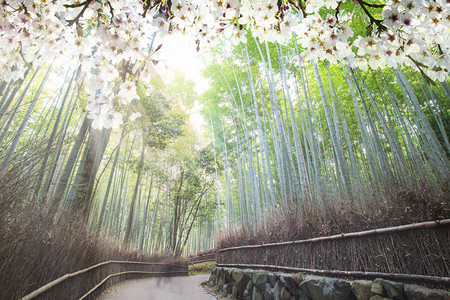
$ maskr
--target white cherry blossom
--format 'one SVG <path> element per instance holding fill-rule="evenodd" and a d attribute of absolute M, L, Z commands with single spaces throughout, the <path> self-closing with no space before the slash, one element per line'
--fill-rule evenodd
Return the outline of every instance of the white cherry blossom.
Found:
<path fill-rule="evenodd" d="M 126 103 L 129 103 L 136 99 L 140 98 L 139 97 L 136 90 L 136 86 L 133 82 L 129 81 L 125 81 L 120 85 L 119 90 L 117 97 L 118 97 Z"/>
<path fill-rule="evenodd" d="M 354 36 L 348 13 L 335 13 L 339 0 L 307 0 L 301 9 L 292 5 L 290 1 L 264 0 L 172 0 L 169 8 L 168 1 L 154 0 L 145 1 L 135 0 L 126 1 L 106 0 L 89 2 L 32 0 L 0 1 L 0 78 L 7 81 L 22 78 L 28 66 L 33 66 L 56 60 L 63 61 L 72 66 L 80 65 L 86 78 L 85 90 L 89 96 L 88 115 L 94 119 L 93 126 L 116 128 L 122 119 L 118 109 L 138 98 L 135 83 L 139 80 L 149 80 L 148 70 L 141 68 L 142 75 L 135 74 L 133 68 L 149 60 L 148 43 L 153 33 L 191 35 L 199 48 L 214 44 L 221 34 L 230 37 L 233 44 L 246 43 L 249 33 L 263 41 L 282 43 L 290 41 L 294 32 L 303 51 L 302 56 L 307 59 L 327 60 L 332 63 L 343 61 L 353 67 L 368 68 L 396 67 L 405 63 L 420 69 L 432 79 L 446 80 L 449 74 L 450 32 L 450 4 L 448 0 L 388 0 L 381 10 L 381 20 L 370 20 L 372 28 L 379 31 L 365 36 Z M 330 12 L 325 18 L 323 11 Z"/>

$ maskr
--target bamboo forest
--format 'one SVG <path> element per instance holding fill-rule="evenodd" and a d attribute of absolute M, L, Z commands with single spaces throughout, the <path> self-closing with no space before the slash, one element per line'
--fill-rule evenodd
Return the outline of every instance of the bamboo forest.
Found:
<path fill-rule="evenodd" d="M 202 253 L 217 253 L 228 247 L 292 241 L 446 219 L 450 219 L 450 39 L 450 0 L 135 0 L 131 1 L 101 0 L 71 1 L 15 0 L 0 3 L 0 299 L 19 299 L 61 276 L 107 261 L 134 261 L 152 264 L 171 263 L 188 266 L 189 257 Z M 438 276 L 449 279 L 449 229 L 443 227 L 441 238 L 436 238 L 445 265 L 418 272 L 395 267 L 358 270 Z M 42 299 L 73 299 L 65 295 L 72 293 L 75 299 L 110 273 L 67 283 L 61 291 L 45 292 Z M 263 263 L 286 266 L 293 255 L 286 251 Z M 250 255 L 227 256 L 220 258 L 221 264 L 235 264 Z M 318 268 L 292 263 L 290 267 L 330 270 L 334 268 L 325 261 Z"/>

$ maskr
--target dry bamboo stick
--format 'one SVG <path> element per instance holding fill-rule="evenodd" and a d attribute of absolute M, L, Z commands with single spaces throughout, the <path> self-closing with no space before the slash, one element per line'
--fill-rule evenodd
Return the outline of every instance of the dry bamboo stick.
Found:
<path fill-rule="evenodd" d="M 251 268 L 283 270 L 288 271 L 303 272 L 322 275 L 326 276 L 330 275 L 335 276 L 356 277 L 377 278 L 381 277 L 383 278 L 403 281 L 401 280 L 413 281 L 426 282 L 441 283 L 446 285 L 450 284 L 450 277 L 446 277 L 430 276 L 414 274 L 387 273 L 377 272 L 350 271 L 332 270 L 323 270 L 291 267 L 270 265 L 263 265 L 241 264 L 216 264 L 217 267 L 247 268 Z"/>
<path fill-rule="evenodd" d="M 368 230 L 364 231 L 338 234 L 329 236 L 319 237 L 302 240 L 291 241 L 276 243 L 270 243 L 264 244 L 239 246 L 220 249 L 219 248 L 218 253 L 228 251 L 244 249 L 250 249 L 268 247 L 280 246 L 298 244 L 311 243 L 348 238 L 357 237 L 362 237 L 372 235 L 376 235 L 394 232 L 399 232 L 409 230 L 427 229 L 428 228 L 442 227 L 450 225 L 450 219 L 445 219 L 443 220 L 438 220 L 405 225 L 391 227 L 385 228 Z"/>
<path fill-rule="evenodd" d="M 20 299 L 23 300 L 27 300 L 32 299 L 41 294 L 69 278 L 85 273 L 91 270 L 101 266 L 113 263 L 126 264 L 132 264 L 155 265 L 170 265 L 180 267 L 188 267 L 184 265 L 167 264 L 161 263 L 136 262 L 130 261 L 107 261 L 92 266 L 82 270 L 72 273 L 66 274 L 52 281 Z"/>

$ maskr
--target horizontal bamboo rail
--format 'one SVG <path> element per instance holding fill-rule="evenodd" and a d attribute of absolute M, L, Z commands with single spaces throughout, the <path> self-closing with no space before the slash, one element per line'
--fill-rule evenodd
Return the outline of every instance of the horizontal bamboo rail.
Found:
<path fill-rule="evenodd" d="M 188 264 L 192 265 L 206 262 L 212 262 L 217 260 L 215 258 L 211 258 L 211 259 L 202 260 L 198 261 L 193 261 Z"/>
<path fill-rule="evenodd" d="M 102 285 L 109 279 L 113 277 L 122 275 L 131 274 L 161 274 L 161 272 L 153 272 L 135 271 L 125 271 L 123 272 L 112 274 L 109 275 L 93 288 L 80 298 L 78 299 L 81 300 L 82 300 L 89 296 L 89 295 L 97 289 Z M 164 272 L 164 274 L 168 274 L 181 273 L 181 271 L 174 271 L 170 272 Z"/>
<path fill-rule="evenodd" d="M 135 262 L 133 261 L 106 261 L 78 271 L 71 273 L 66 274 L 52 281 L 20 299 L 23 300 L 27 300 L 32 299 L 41 294 L 45 292 L 69 278 L 74 277 L 87 272 L 96 268 L 109 264 L 130 264 L 153 265 L 168 265 L 187 268 L 187 266 L 185 265 L 168 264 L 162 263 Z"/>
<path fill-rule="evenodd" d="M 189 264 L 196 264 L 205 262 L 216 261 L 216 256 L 217 252 L 212 252 L 214 253 L 211 253 L 200 255 L 195 256 L 190 258 L 189 260 Z"/>
<path fill-rule="evenodd" d="M 323 270 L 291 267 L 270 265 L 263 265 L 241 264 L 216 264 L 217 267 L 245 268 L 260 269 L 268 269 L 301 272 L 303 272 L 328 276 L 328 275 L 335 276 L 353 277 L 364 278 L 379 278 L 379 277 L 387 279 L 403 281 L 408 281 L 429 282 L 450 285 L 450 277 L 442 277 L 411 274 L 390 273 L 374 272 L 351 271 L 331 270 Z"/>
<path fill-rule="evenodd" d="M 239 246 L 220 249 L 219 248 L 218 253 L 222 252 L 229 251 L 244 249 L 252 249 L 259 248 L 280 246 L 311 243 L 333 240 L 343 239 L 345 238 L 362 237 L 371 235 L 375 235 L 412 230 L 442 227 L 450 225 L 450 219 L 446 219 L 442 220 L 438 220 L 405 225 L 391 227 L 385 228 L 368 230 L 364 231 L 338 234 L 329 236 L 319 237 L 302 240 L 291 241 L 275 243 L 270 243 L 264 244 Z"/>

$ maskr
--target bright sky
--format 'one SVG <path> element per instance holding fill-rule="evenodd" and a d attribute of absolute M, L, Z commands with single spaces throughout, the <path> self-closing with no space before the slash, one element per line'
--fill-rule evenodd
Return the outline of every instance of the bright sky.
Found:
<path fill-rule="evenodd" d="M 208 82 L 201 75 L 202 70 L 205 66 L 200 56 L 202 54 L 196 51 L 196 45 L 194 41 L 188 37 L 180 34 L 174 34 L 169 36 L 164 37 L 162 49 L 158 52 L 158 58 L 160 58 L 162 65 L 167 66 L 167 70 L 168 74 L 163 74 L 163 76 L 171 76 L 172 72 L 180 71 L 189 79 L 195 82 L 196 86 L 195 88 L 197 93 L 201 94 L 209 88 Z M 161 42 L 160 38 L 158 42 Z"/>
<path fill-rule="evenodd" d="M 164 79 L 169 80 L 177 72 L 183 73 L 186 78 L 192 80 L 195 84 L 195 90 L 199 95 L 206 91 L 209 87 L 208 83 L 201 73 L 205 65 L 200 56 L 202 52 L 197 52 L 195 42 L 187 37 L 179 34 L 175 34 L 166 37 L 162 40 L 163 45 L 158 54 L 158 58 L 160 62 L 157 67 Z M 192 128 L 198 139 L 200 145 L 204 144 L 203 124 L 205 126 L 205 120 L 200 112 L 202 108 L 200 104 L 196 101 L 193 108 L 190 112 L 190 121 Z M 157 44 L 162 41 L 158 40 Z"/>

